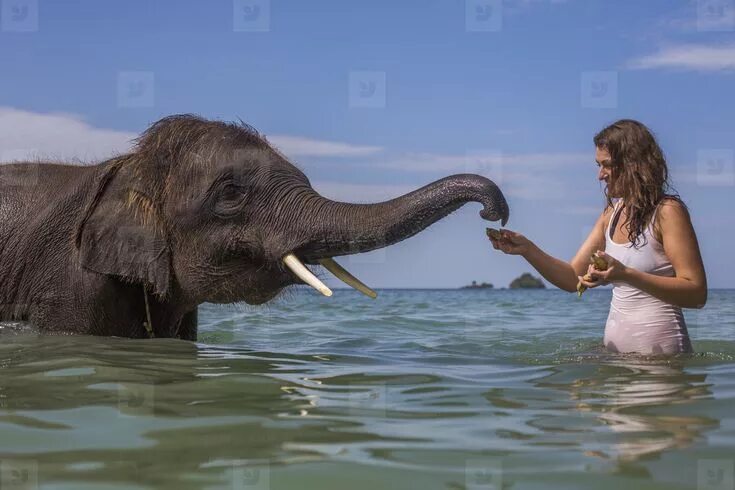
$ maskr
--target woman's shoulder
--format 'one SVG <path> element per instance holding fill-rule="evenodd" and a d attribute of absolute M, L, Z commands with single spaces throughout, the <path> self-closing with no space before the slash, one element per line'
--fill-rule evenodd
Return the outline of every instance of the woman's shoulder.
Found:
<path fill-rule="evenodd" d="M 664 219 L 668 217 L 689 217 L 688 209 L 679 196 L 665 196 L 659 202 L 657 212 L 657 216 Z"/>
<path fill-rule="evenodd" d="M 657 207 L 657 211 L 655 223 L 655 230 L 659 236 L 664 229 L 670 226 L 679 226 L 690 223 L 690 218 L 687 206 L 684 203 L 678 196 L 665 196 L 659 203 Z"/>

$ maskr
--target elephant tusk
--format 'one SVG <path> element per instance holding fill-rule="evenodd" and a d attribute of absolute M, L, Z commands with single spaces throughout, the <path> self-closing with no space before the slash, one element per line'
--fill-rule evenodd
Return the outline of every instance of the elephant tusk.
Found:
<path fill-rule="evenodd" d="M 328 297 L 332 296 L 332 291 L 321 281 L 293 254 L 288 254 L 283 259 L 283 261 L 288 268 L 298 277 L 306 283 L 324 295 Z"/>
<path fill-rule="evenodd" d="M 333 259 L 331 258 L 324 259 L 320 259 L 319 263 L 332 273 L 336 277 L 348 285 L 373 299 L 377 298 L 377 293 L 351 274 Z"/>

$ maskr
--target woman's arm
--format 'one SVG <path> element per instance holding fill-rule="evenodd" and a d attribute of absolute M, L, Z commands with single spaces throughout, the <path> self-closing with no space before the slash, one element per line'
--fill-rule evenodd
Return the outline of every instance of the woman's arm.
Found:
<path fill-rule="evenodd" d="M 668 200 L 661 204 L 657 214 L 665 254 L 671 261 L 676 277 L 663 277 L 625 267 L 619 264 L 604 272 L 590 271 L 593 279 L 600 280 L 604 283 L 612 281 L 623 281 L 665 302 L 684 308 L 702 308 L 707 302 L 707 281 L 697 239 L 688 213 L 685 207 L 675 200 Z"/>
<path fill-rule="evenodd" d="M 605 242 L 604 231 L 609 213 L 609 207 L 601 214 L 587 238 L 571 262 L 566 262 L 549 255 L 530 240 L 521 234 L 506 230 L 501 231 L 503 238 L 499 240 L 490 239 L 494 248 L 513 255 L 520 255 L 526 260 L 548 281 L 559 288 L 569 292 L 575 292 L 579 275 L 586 273 L 591 254 L 600 249 L 604 249 Z"/>
<path fill-rule="evenodd" d="M 572 266 L 568 263 L 547 254 L 534 243 L 529 241 L 529 245 L 528 250 L 521 255 L 532 266 L 548 281 L 563 290 L 571 292 L 576 290 L 577 279 Z"/>

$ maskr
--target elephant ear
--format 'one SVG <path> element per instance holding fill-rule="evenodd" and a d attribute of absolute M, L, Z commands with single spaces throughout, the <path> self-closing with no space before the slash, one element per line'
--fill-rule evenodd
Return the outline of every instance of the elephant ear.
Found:
<path fill-rule="evenodd" d="M 141 283 L 162 299 L 168 294 L 170 279 L 170 251 L 167 234 L 155 211 L 152 199 L 143 191 L 130 186 L 136 179 L 126 179 L 127 175 L 119 174 L 122 162 L 116 161 L 108 166 L 97 181 L 95 193 L 88 203 L 77 226 L 75 240 L 82 266 L 97 273 L 119 277 L 123 281 L 131 283 Z"/>

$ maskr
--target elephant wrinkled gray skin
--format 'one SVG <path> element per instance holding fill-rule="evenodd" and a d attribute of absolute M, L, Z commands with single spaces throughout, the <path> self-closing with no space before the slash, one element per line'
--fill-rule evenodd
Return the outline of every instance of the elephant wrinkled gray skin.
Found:
<path fill-rule="evenodd" d="M 509 208 L 499 188 L 492 181 L 477 175 L 463 174 L 444 178 L 401 197 L 378 204 L 346 204 L 325 199 L 312 188 L 307 177 L 248 125 L 209 121 L 189 114 L 162 118 L 142 134 L 132 152 L 95 165 L 84 166 L 29 162 L 0 165 L 0 320 L 27 320 L 42 332 L 146 337 L 147 300 L 154 336 L 197 339 L 197 306 L 204 302 L 261 304 L 271 299 L 285 287 L 304 282 L 283 263 L 289 253 L 305 264 L 316 265 L 321 259 L 373 250 L 406 239 L 472 200 L 483 204 L 482 218 L 507 222 Z"/>

